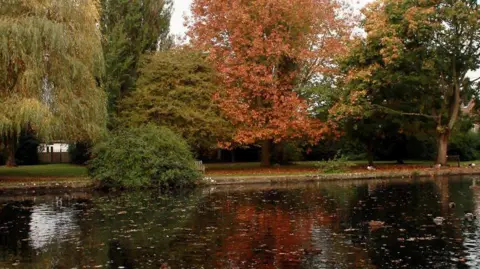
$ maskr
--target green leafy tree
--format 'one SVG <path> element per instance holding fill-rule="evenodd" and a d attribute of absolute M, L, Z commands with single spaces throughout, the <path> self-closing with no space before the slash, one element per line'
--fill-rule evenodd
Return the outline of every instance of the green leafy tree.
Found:
<path fill-rule="evenodd" d="M 140 1 L 122 0 L 101 0 L 102 11 L 101 20 L 101 29 L 103 36 L 103 48 L 105 56 L 106 67 L 105 78 L 105 89 L 109 97 L 109 112 L 115 112 L 117 102 L 126 94 L 134 89 L 137 77 L 137 68 L 141 55 L 146 52 L 169 48 L 172 42 L 169 36 L 169 28 L 171 13 L 171 0 L 144 0 Z"/>
<path fill-rule="evenodd" d="M 95 145 L 92 152 L 93 159 L 89 162 L 89 173 L 95 179 L 100 181 L 105 187 L 126 188 L 163 187 L 161 188 L 180 187 L 191 185 L 202 175 L 195 169 L 193 156 L 187 143 L 179 136 L 167 128 L 153 125 L 146 125 L 141 127 L 118 130 L 110 135 L 103 141 Z"/>
<path fill-rule="evenodd" d="M 137 89 L 121 101 L 119 119 L 123 126 L 137 126 L 148 123 L 154 123 L 160 126 L 166 126 L 184 137 L 192 148 L 197 151 L 212 149 L 220 139 L 224 139 L 232 132 L 227 121 L 222 118 L 218 106 L 213 100 L 213 96 L 219 86 L 217 76 L 214 70 L 207 62 L 204 54 L 185 48 L 153 53 L 144 57 L 141 62 L 139 69 L 139 76 L 136 87 Z"/>
<path fill-rule="evenodd" d="M 7 166 L 15 166 L 15 153 L 17 146 L 17 141 L 22 129 L 33 129 L 38 137 L 48 140 L 53 138 L 73 140 L 92 139 L 104 130 L 106 115 L 106 98 L 104 92 L 99 86 L 100 79 L 103 74 L 104 61 L 102 52 L 100 32 L 96 25 L 99 18 L 96 3 L 92 0 L 64 1 L 40 0 L 26 0 L 12 1 L 0 0 L 0 100 L 1 104 L 0 125 L 0 140 L 5 147 L 8 154 Z"/>
<path fill-rule="evenodd" d="M 446 164 L 447 147 L 450 136 L 459 116 L 462 97 L 471 94 L 472 83 L 467 76 L 468 72 L 480 67 L 480 14 L 477 1 L 464 0 L 452 1 L 441 0 L 433 1 L 403 1 L 383 0 L 374 2 L 364 10 L 366 38 L 356 44 L 347 59 L 348 67 L 345 71 L 347 84 L 346 94 L 341 102 L 332 111 L 341 115 L 355 115 L 354 117 L 369 117 L 375 113 L 380 113 L 401 116 L 413 116 L 425 122 L 426 126 L 433 126 L 432 130 L 438 137 L 436 163 Z"/>
<path fill-rule="evenodd" d="M 350 92 L 344 82 L 344 78 L 340 75 L 325 76 L 319 80 L 306 84 L 300 91 L 304 97 L 310 100 L 312 104 L 311 111 L 313 115 L 325 121 L 332 120 L 334 125 L 338 130 L 337 137 L 331 135 L 330 139 L 336 140 L 337 150 L 344 146 L 348 142 L 359 144 L 364 148 L 369 165 L 373 165 L 374 157 L 374 153 L 377 145 L 389 135 L 401 132 L 399 123 L 404 118 L 393 117 L 389 114 L 369 111 L 363 109 L 361 111 L 338 111 L 339 107 L 331 108 L 343 101 L 345 105 L 342 109 L 346 108 L 351 109 L 357 107 L 349 105 L 349 100 L 344 102 L 343 95 Z M 340 61 L 339 66 L 345 69 L 345 64 Z M 349 113 L 355 114 L 348 117 L 342 117 L 346 114 L 350 115 Z"/>

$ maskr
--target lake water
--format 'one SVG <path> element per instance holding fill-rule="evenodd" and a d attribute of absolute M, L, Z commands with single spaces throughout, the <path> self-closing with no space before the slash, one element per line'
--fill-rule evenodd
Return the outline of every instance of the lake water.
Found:
<path fill-rule="evenodd" d="M 75 193 L 56 195 L 0 196 L 0 268 L 480 268 L 480 219 L 465 220 L 465 213 L 470 212 L 480 217 L 480 191 L 473 177 L 447 179 L 374 181 L 316 183 L 288 185 L 252 185 L 221 187 L 210 187 L 173 195 L 164 195 L 154 192 L 104 194 L 98 193 Z M 443 217 L 443 222 L 439 226 L 432 220 L 436 217 Z"/>

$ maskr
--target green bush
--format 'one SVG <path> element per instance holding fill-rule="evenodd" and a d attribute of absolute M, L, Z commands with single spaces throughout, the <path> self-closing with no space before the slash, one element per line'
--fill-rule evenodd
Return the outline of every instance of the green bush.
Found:
<path fill-rule="evenodd" d="M 17 164 L 20 165 L 36 165 L 39 163 L 38 154 L 38 147 L 40 144 L 39 140 L 36 137 L 32 132 L 22 132 L 21 136 L 19 137 L 18 146 L 15 156 Z"/>
<path fill-rule="evenodd" d="M 321 172 L 326 173 L 340 173 L 348 171 L 348 169 L 356 165 L 355 164 L 355 163 L 349 160 L 347 157 L 343 156 L 336 155 L 334 158 L 326 161 L 321 161 L 316 164 L 316 165 Z"/>
<path fill-rule="evenodd" d="M 162 188 L 183 187 L 193 185 L 195 180 L 199 179 L 201 175 L 194 167 L 194 159 L 190 150 L 186 142 L 179 136 L 174 133 L 166 127 L 158 127 L 151 125 L 147 125 L 142 127 L 120 130 L 111 134 L 104 141 L 99 143 L 93 148 L 92 153 L 93 158 L 89 163 L 89 174 L 95 179 L 100 181 L 104 187 L 115 188 L 135 188 L 158 187 Z"/>
<path fill-rule="evenodd" d="M 284 165 L 289 164 L 303 160 L 303 154 L 302 156 L 303 149 L 299 142 L 293 141 L 283 142 L 274 145 L 274 148 L 272 156 L 272 163 Z"/>
<path fill-rule="evenodd" d="M 68 150 L 70 156 L 71 162 L 71 163 L 79 165 L 83 165 L 87 163 L 90 159 L 91 143 L 89 142 L 78 142 L 74 144 L 70 144 Z"/>
<path fill-rule="evenodd" d="M 469 161 L 476 160 L 480 159 L 480 134 L 471 131 L 463 133 L 458 132 L 452 135 L 449 146 L 449 155 L 459 155 L 462 161 Z"/>

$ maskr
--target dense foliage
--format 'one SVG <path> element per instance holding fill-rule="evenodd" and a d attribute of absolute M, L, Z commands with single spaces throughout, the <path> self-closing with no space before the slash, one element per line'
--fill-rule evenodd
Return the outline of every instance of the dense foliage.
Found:
<path fill-rule="evenodd" d="M 237 144 L 247 144 L 262 143 L 262 165 L 270 165 L 272 143 L 294 138 L 305 138 L 316 143 L 329 128 L 317 119 L 310 117 L 308 101 L 300 97 L 295 90 L 297 86 L 319 74 L 330 72 L 334 69 L 333 59 L 345 51 L 345 43 L 350 36 L 351 24 L 347 13 L 337 1 L 329 0 L 262 0 L 254 1 L 232 0 L 228 1 L 206 0 L 194 0 L 192 6 L 193 19 L 191 23 L 190 35 L 193 46 L 209 53 L 209 59 L 219 74 L 223 86 L 215 95 L 225 116 L 234 125 L 233 139 L 224 144 L 228 147 L 232 141 Z M 336 16 L 342 10 L 342 16 Z"/>
<path fill-rule="evenodd" d="M 0 140 L 6 147 L 9 154 L 8 165 L 15 165 L 15 155 L 18 137 L 23 129 L 32 128 L 41 139 L 59 138 L 73 140 L 94 138 L 104 130 L 106 111 L 104 91 L 99 87 L 99 79 L 103 73 L 103 58 L 100 33 L 96 25 L 100 17 L 94 0 L 65 1 L 54 1 L 48 0 L 22 1 L 0 1 L 0 100 L 2 113 L 0 115 Z"/>
<path fill-rule="evenodd" d="M 346 96 L 331 112 L 346 116 L 347 120 L 362 118 L 377 125 L 386 125 L 383 119 L 412 118 L 418 123 L 402 124 L 401 128 L 406 129 L 412 126 L 419 126 L 437 137 L 437 163 L 445 164 L 449 139 L 460 115 L 461 103 L 471 98 L 474 84 L 467 76 L 467 72 L 480 68 L 480 11 L 478 2 L 469 0 L 449 1 L 411 1 L 379 0 L 370 4 L 364 9 L 366 38 L 356 41 L 345 61 Z"/>
<path fill-rule="evenodd" d="M 104 80 L 104 86 L 109 98 L 109 109 L 111 113 L 115 113 L 117 102 L 126 94 L 135 89 L 137 74 L 137 67 L 142 54 L 146 52 L 156 51 L 158 49 L 168 49 L 172 42 L 169 36 L 169 29 L 171 13 L 171 0 L 145 0 L 141 1 L 121 0 L 101 0 L 102 11 L 101 20 L 101 29 L 103 36 L 103 49 L 105 56 L 105 66 L 106 70 Z"/>
<path fill-rule="evenodd" d="M 18 146 L 15 156 L 17 164 L 22 165 L 35 165 L 39 163 L 39 159 L 37 154 L 38 150 L 38 146 L 40 145 L 40 142 L 35 135 L 35 133 L 31 131 L 23 131 L 19 137 Z"/>
<path fill-rule="evenodd" d="M 346 172 L 347 170 L 355 165 L 355 163 L 351 161 L 346 157 L 344 156 L 340 156 L 336 155 L 333 159 L 330 159 L 326 161 L 317 163 L 317 166 L 321 172 L 326 173 L 339 173 Z"/>
<path fill-rule="evenodd" d="M 71 163 L 79 165 L 84 165 L 89 161 L 91 156 L 90 156 L 92 145 L 91 143 L 81 141 L 83 142 L 79 142 L 72 144 L 70 144 L 68 148 L 68 152 L 70 157 Z"/>
<path fill-rule="evenodd" d="M 169 31 L 173 0 L 57 0 L 0 0 L 0 151 L 8 165 L 36 163 L 36 144 L 56 140 L 74 144 L 69 150 L 75 164 L 84 164 L 91 156 L 93 145 L 95 158 L 90 164 L 92 175 L 107 185 L 119 187 L 181 186 L 190 184 L 198 175 L 193 168 L 191 149 L 199 156 L 216 156 L 217 161 L 223 158 L 221 148 L 247 152 L 242 160 L 261 160 L 263 165 L 284 164 L 299 160 L 333 160 L 325 170 L 337 170 L 345 160 L 336 157 L 340 151 L 345 158 L 368 160 L 371 165 L 377 160 L 436 159 L 436 163 L 447 164 L 447 154 L 460 156 L 462 160 L 480 159 L 480 135 L 472 130 L 473 124 L 480 122 L 475 116 L 480 87 L 480 78 L 470 77 L 470 72 L 480 68 L 480 9 L 478 0 L 375 0 L 363 7 L 361 24 L 344 0 L 193 0 L 188 35 L 191 44 L 175 47 Z M 95 141 L 107 128 L 116 131 L 96 146 Z M 360 26 L 365 34 L 355 35 Z M 231 160 L 237 159 L 232 151 Z"/>
<path fill-rule="evenodd" d="M 120 104 L 119 120 L 123 126 L 137 126 L 148 123 L 154 123 L 160 126 L 166 126 L 184 137 L 193 150 L 198 152 L 212 149 L 217 145 L 217 141 L 227 138 L 232 131 L 227 121 L 222 118 L 218 106 L 212 99 L 214 93 L 219 86 L 216 74 L 212 67 L 207 63 L 204 54 L 188 49 L 172 49 L 164 52 L 158 52 L 144 56 L 139 69 L 139 77 L 137 83 L 136 90 L 122 100 Z"/>
<path fill-rule="evenodd" d="M 89 173 L 95 179 L 100 181 L 103 186 L 117 188 L 137 188 L 158 187 L 162 188 L 181 187 L 185 187 L 193 184 L 200 176 L 199 172 L 195 170 L 194 163 L 194 159 L 187 144 L 182 138 L 165 127 L 160 127 L 152 125 L 148 125 L 140 127 L 120 130 L 111 134 L 101 142 L 94 146 L 92 153 L 93 158 L 89 164 Z"/>

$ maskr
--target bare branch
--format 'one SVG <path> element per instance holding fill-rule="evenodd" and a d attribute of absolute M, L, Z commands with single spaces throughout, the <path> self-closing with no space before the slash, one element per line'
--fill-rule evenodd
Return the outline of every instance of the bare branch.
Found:
<path fill-rule="evenodd" d="M 372 104 L 372 106 L 380 111 L 388 113 L 393 114 L 408 116 L 414 116 L 423 117 L 425 118 L 437 120 L 439 117 L 421 113 L 416 113 L 406 112 L 395 110 L 390 108 L 375 104 Z"/>

